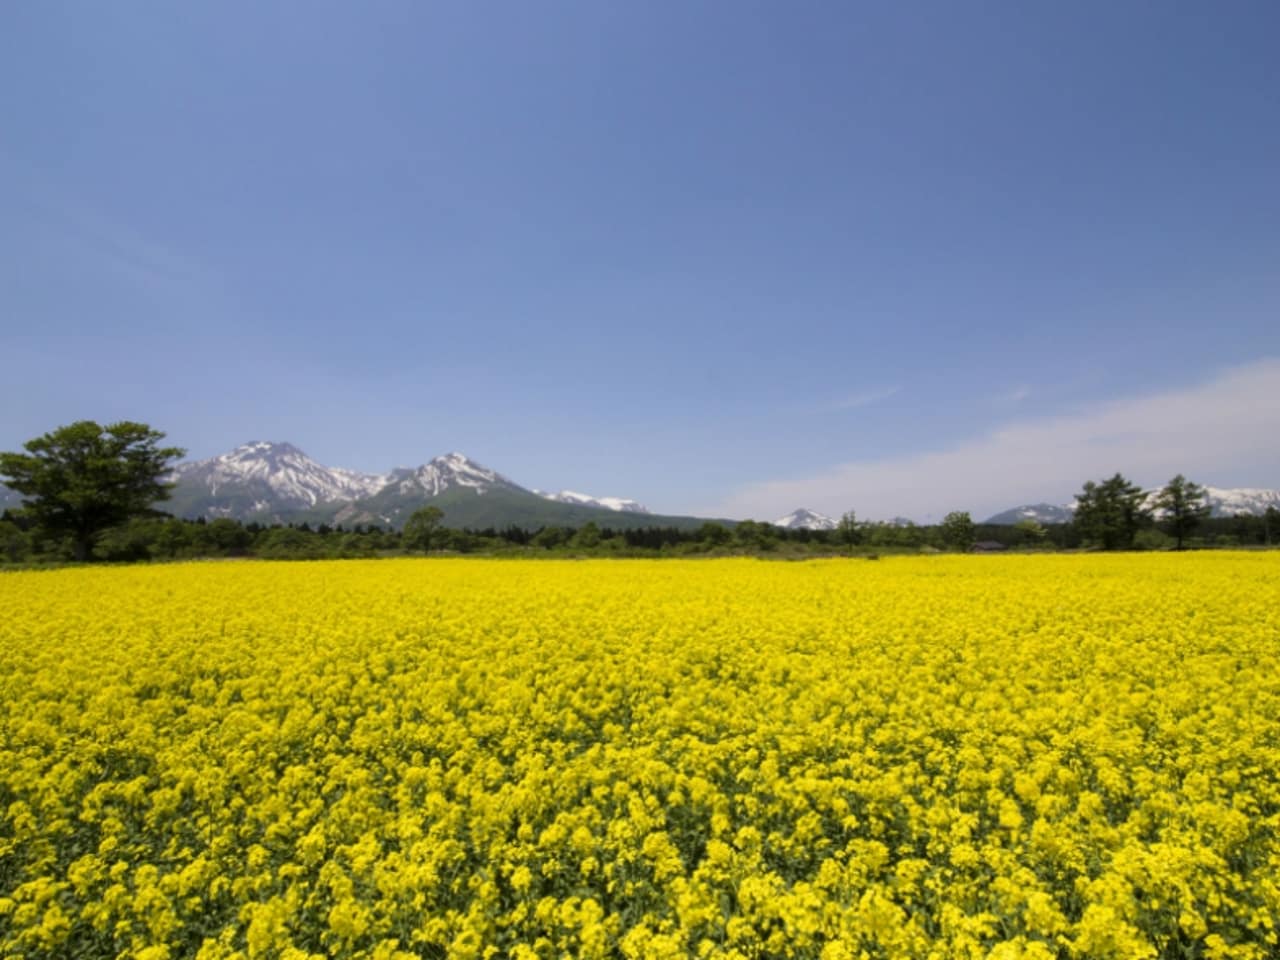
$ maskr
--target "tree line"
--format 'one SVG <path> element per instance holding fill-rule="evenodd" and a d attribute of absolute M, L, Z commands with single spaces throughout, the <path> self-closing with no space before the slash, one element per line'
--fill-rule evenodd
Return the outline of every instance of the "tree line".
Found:
<path fill-rule="evenodd" d="M 592 522 L 579 527 L 452 529 L 439 508 L 427 505 L 414 513 L 401 531 L 374 525 L 343 526 L 243 523 L 231 518 L 184 520 L 157 509 L 170 495 L 164 479 L 185 450 L 161 444 L 165 435 L 144 424 L 125 421 L 104 426 L 82 420 L 26 442 L 23 452 L 0 452 L 0 479 L 24 497 L 23 507 L 0 514 L 0 561 L 11 563 L 105 560 L 120 561 L 213 557 L 313 558 L 382 556 L 423 552 L 554 554 L 623 556 L 751 553 L 790 556 L 842 553 L 869 555 L 892 552 L 967 551 L 974 549 L 1183 549 L 1189 546 L 1269 546 L 1280 533 L 1280 511 L 1271 508 L 1261 517 L 1210 518 L 1204 488 L 1178 474 L 1149 502 L 1144 492 L 1121 475 L 1084 483 L 1070 524 L 1042 524 L 1028 519 L 1012 525 L 976 524 L 967 512 L 955 511 L 933 525 L 859 521 L 854 511 L 845 512 L 833 530 L 788 529 L 749 519 L 730 524 L 709 521 L 694 529 L 647 527 L 617 530 Z"/>

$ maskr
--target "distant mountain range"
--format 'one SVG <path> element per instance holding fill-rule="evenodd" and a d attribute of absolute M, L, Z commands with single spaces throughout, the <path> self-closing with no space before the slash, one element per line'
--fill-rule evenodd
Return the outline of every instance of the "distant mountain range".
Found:
<path fill-rule="evenodd" d="M 772 525 L 787 529 L 830 530 L 834 530 L 837 525 L 837 520 L 823 514 L 804 508 L 800 508 L 783 517 L 774 521 Z"/>
<path fill-rule="evenodd" d="M 557 493 L 549 493 L 535 489 L 532 492 L 546 499 L 558 502 L 578 505 L 599 507 L 619 512 L 648 514 L 649 510 L 645 506 L 634 500 L 614 497 L 604 497 L 598 498 L 565 489 Z"/>
<path fill-rule="evenodd" d="M 990 517 L 984 522 L 995 525 L 1012 525 L 1021 521 L 1029 520 L 1043 524 L 1056 524 L 1070 522 L 1074 515 L 1074 507 L 1042 503 L 1024 505 L 1005 510 Z"/>
<path fill-rule="evenodd" d="M 255 441 L 213 458 L 179 464 L 168 478 L 176 484 L 170 500 L 161 505 L 166 512 L 185 518 L 232 518 L 240 521 L 400 525 L 419 507 L 432 504 L 444 511 L 444 524 L 454 527 L 556 526 L 579 527 L 589 522 L 617 529 L 656 526 L 695 527 L 707 521 L 703 517 L 656 515 L 636 500 L 611 496 L 597 497 L 569 490 L 551 493 L 525 487 L 457 452 L 439 456 L 416 468 L 397 468 L 386 474 L 372 474 L 321 465 L 291 443 Z M 1280 509 L 1280 489 L 1205 487 L 1212 516 L 1261 515 L 1270 506 Z M 985 523 L 1011 525 L 1024 519 L 1050 525 L 1072 521 L 1076 504 L 1040 503 L 1021 505 L 990 516 Z M 801 507 L 772 522 L 783 529 L 834 530 L 838 519 Z M 21 506 L 21 496 L 0 483 L 0 511 Z M 888 523 L 901 526 L 911 522 L 897 517 Z M 1145 494 L 1152 501 L 1158 490 Z"/>
<path fill-rule="evenodd" d="M 254 441 L 219 456 L 178 465 L 170 478 L 176 485 L 164 510 L 180 517 L 212 519 L 226 517 L 243 521 L 402 525 L 417 508 L 433 504 L 443 510 L 445 524 L 452 527 L 581 526 L 589 522 L 616 528 L 647 526 L 695 527 L 705 521 L 700 518 L 656 515 L 634 500 L 612 497 L 595 497 L 567 490 L 552 494 L 529 489 L 457 452 L 439 456 L 418 467 L 396 469 L 382 476 L 321 465 L 291 443 Z"/>
<path fill-rule="evenodd" d="M 1280 508 L 1280 490 L 1255 488 L 1220 488 L 1205 486 L 1206 499 L 1213 517 L 1229 517 L 1237 515 L 1261 515 L 1270 507 Z M 1044 524 L 1068 523 L 1074 518 L 1075 505 L 1073 501 L 1062 505 L 1043 503 L 1024 505 L 995 514 L 984 522 L 991 524 L 1013 524 L 1023 520 L 1031 520 Z M 1154 501 L 1160 492 L 1157 488 L 1145 491 L 1147 509 L 1154 509 Z"/>

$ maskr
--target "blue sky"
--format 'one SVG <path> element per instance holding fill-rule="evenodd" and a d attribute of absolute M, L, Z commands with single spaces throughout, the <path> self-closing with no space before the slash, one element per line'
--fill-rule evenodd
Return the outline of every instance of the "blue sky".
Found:
<path fill-rule="evenodd" d="M 1270 2 L 992 3 L 63 3 L 5 4 L 0 30 L 0 450 L 73 419 L 144 419 L 201 457 L 253 438 L 291 440 L 323 463 L 379 471 L 457 449 L 529 486 L 634 497 L 659 510 L 771 518 L 796 507 L 926 519 L 956 508 L 984 514 L 1027 500 L 1068 499 L 1084 480 L 1119 470 L 1153 484 L 1180 470 L 1213 485 L 1280 486 L 1280 57 L 1280 6 Z M 1190 409 L 1195 421 L 1170 430 L 1172 412 Z"/>

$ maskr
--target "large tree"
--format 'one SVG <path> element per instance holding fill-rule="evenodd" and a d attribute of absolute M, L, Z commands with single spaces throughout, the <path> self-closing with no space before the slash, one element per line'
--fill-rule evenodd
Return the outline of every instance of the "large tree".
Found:
<path fill-rule="evenodd" d="M 403 532 L 403 543 L 407 549 L 415 549 L 428 552 L 441 541 L 440 534 L 444 512 L 438 507 L 431 505 L 419 508 L 408 519 Z"/>
<path fill-rule="evenodd" d="M 850 555 L 852 555 L 854 546 L 861 542 L 863 530 L 858 522 L 855 510 L 848 510 L 840 518 L 835 529 L 837 540 L 848 547 Z"/>
<path fill-rule="evenodd" d="M 1162 523 L 1177 542 L 1177 549 L 1182 551 L 1185 538 L 1190 535 L 1201 520 L 1209 516 L 1210 508 L 1207 502 L 1205 488 L 1188 480 L 1179 473 L 1158 493 L 1152 503 Z"/>
<path fill-rule="evenodd" d="M 1118 472 L 1110 478 L 1099 483 L 1092 481 L 1085 482 L 1082 493 L 1076 495 L 1075 525 L 1085 541 L 1108 550 L 1130 549 L 1136 534 L 1151 518 L 1143 506 L 1145 496 L 1141 488 L 1131 483 Z"/>
<path fill-rule="evenodd" d="M 163 481 L 173 461 L 186 454 L 182 448 L 158 446 L 165 435 L 145 424 L 123 421 L 104 426 L 86 419 L 57 429 L 24 443 L 25 452 L 0 452 L 0 478 L 23 496 L 23 511 L 46 537 L 69 539 L 76 560 L 91 559 L 95 540 L 103 531 L 138 517 L 154 514 L 153 504 L 168 498 L 171 486 Z"/>
<path fill-rule="evenodd" d="M 976 538 L 976 530 L 970 514 L 965 511 L 954 511 L 947 514 L 941 522 L 940 529 L 944 542 L 953 549 L 961 551 L 966 551 L 972 548 Z"/>

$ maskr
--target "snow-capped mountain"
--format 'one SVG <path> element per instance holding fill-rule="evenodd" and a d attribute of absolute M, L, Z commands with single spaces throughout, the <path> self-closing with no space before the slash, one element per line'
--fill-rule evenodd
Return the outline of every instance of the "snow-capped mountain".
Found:
<path fill-rule="evenodd" d="M 1280 510 L 1280 490 L 1259 488 L 1220 488 L 1205 486 L 1205 499 L 1212 517 L 1229 517 L 1237 515 L 1262 515 L 1270 506 Z M 1069 523 L 1074 517 L 1076 506 L 1075 500 L 1061 505 L 1042 503 L 1017 507 L 999 513 L 986 520 L 990 524 L 1013 524 L 1023 520 L 1033 520 L 1040 523 Z M 1159 515 L 1155 502 L 1160 492 L 1160 487 L 1144 491 L 1144 507 Z"/>
<path fill-rule="evenodd" d="M 246 521 L 402 525 L 414 511 L 429 504 L 441 508 L 450 524 L 480 528 L 519 525 L 534 529 L 547 525 L 573 527 L 594 520 L 602 525 L 643 526 L 659 523 L 686 525 L 695 519 L 653 516 L 635 500 L 590 497 L 570 490 L 552 495 L 537 493 L 457 452 L 439 456 L 420 466 L 398 468 L 383 476 L 323 466 L 289 443 L 253 442 L 214 458 L 179 465 L 168 478 L 176 485 L 162 509 L 177 516 L 212 519 L 226 517 Z M 608 520 L 606 512 L 630 518 Z"/>
<path fill-rule="evenodd" d="M 536 489 L 532 491 L 545 499 L 561 503 L 602 508 L 617 512 L 648 514 L 649 509 L 636 500 L 613 497 L 595 497 L 585 494 L 568 490 L 563 490 L 556 493 L 547 492 Z"/>
<path fill-rule="evenodd" d="M 496 472 L 472 461 L 461 453 L 452 452 L 435 458 L 418 468 L 399 468 L 386 478 L 383 486 L 394 486 L 397 492 L 404 494 L 421 493 L 431 497 L 439 496 L 447 490 L 466 488 L 481 496 L 496 486 L 519 487 Z"/>
<path fill-rule="evenodd" d="M 1270 506 L 1280 510 L 1280 490 L 1256 488 L 1234 488 L 1228 489 L 1205 486 L 1206 499 L 1211 508 L 1211 515 L 1216 517 L 1225 516 L 1230 517 L 1238 514 L 1263 515 Z"/>
<path fill-rule="evenodd" d="M 1032 521 L 1042 524 L 1057 524 L 1070 522 L 1074 515 L 1075 504 L 1059 505 L 1041 502 L 1036 504 L 1024 505 L 1006 510 L 987 519 L 985 523 L 997 525 L 1012 525 L 1022 521 Z"/>
<path fill-rule="evenodd" d="M 773 522 L 774 526 L 789 529 L 832 530 L 836 528 L 837 520 L 806 508 L 800 508 Z"/>
<path fill-rule="evenodd" d="M 327 503 L 355 500 L 375 494 L 388 483 L 387 477 L 320 465 L 291 443 L 254 441 L 219 456 L 178 465 L 168 479 L 177 484 L 172 498 L 180 509 L 193 500 L 205 501 L 199 513 L 209 516 L 227 516 L 242 517 L 253 514 L 277 514 L 283 511 L 305 509 Z"/>

